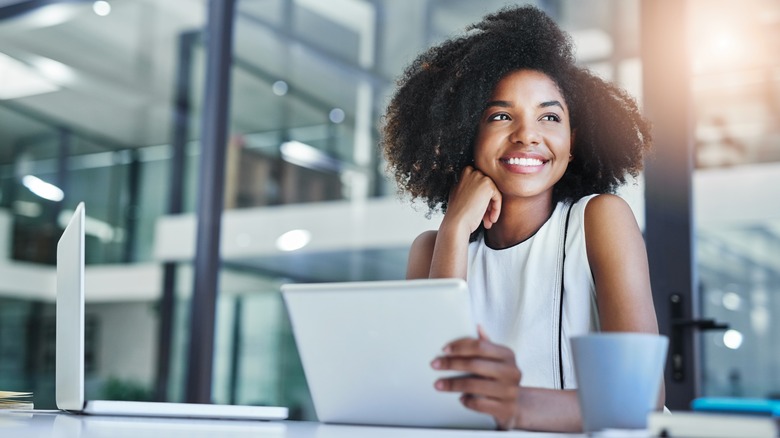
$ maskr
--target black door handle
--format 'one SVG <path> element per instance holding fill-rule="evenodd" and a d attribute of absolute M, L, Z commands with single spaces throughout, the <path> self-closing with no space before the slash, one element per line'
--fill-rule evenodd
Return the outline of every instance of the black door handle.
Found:
<path fill-rule="evenodd" d="M 713 319 L 688 319 L 684 318 L 684 309 L 681 295 L 675 293 L 670 296 L 671 335 L 670 344 L 671 374 L 674 381 L 683 381 L 685 377 L 686 354 L 685 347 L 685 341 L 686 331 L 690 329 L 701 330 L 724 330 L 730 328 L 727 323 L 718 322 Z"/>
<path fill-rule="evenodd" d="M 725 330 L 729 328 L 729 324 L 727 323 L 718 322 L 713 319 L 672 319 L 671 323 L 672 327 L 685 328 L 693 328 L 701 330 Z"/>

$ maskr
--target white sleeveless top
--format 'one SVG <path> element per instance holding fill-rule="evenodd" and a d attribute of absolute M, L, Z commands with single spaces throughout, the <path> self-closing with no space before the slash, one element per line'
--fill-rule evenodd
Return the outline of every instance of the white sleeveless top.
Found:
<path fill-rule="evenodd" d="M 475 321 L 482 326 L 493 342 L 507 346 L 515 352 L 517 364 L 522 373 L 521 385 L 530 387 L 561 388 L 558 348 L 562 249 L 565 225 L 569 204 L 559 203 L 546 223 L 530 238 L 509 248 L 499 250 L 489 249 L 484 240 L 484 233 L 469 246 L 467 279 Z M 572 205 L 566 240 L 561 340 L 562 366 L 565 390 L 576 388 L 569 341 L 569 337 L 600 330 L 594 282 L 587 257 L 584 224 L 584 213 L 587 202 L 596 195 L 582 198 Z"/>

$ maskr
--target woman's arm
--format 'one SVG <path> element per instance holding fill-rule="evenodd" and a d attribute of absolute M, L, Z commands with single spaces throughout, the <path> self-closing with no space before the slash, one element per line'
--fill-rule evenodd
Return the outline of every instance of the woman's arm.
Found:
<path fill-rule="evenodd" d="M 601 331 L 624 332 L 638 332 L 658 334 L 658 328 L 651 289 L 647 256 L 643 237 L 629 206 L 622 198 L 614 195 L 600 195 L 590 200 L 585 211 L 585 227 L 587 254 L 595 282 Z M 663 407 L 665 399 L 665 391 L 662 383 L 658 404 L 659 410 Z"/>
<path fill-rule="evenodd" d="M 469 236 L 482 224 L 489 229 L 498 219 L 501 207 L 501 195 L 491 179 L 472 167 L 468 166 L 462 172 L 458 183 L 450 195 L 447 210 L 438 232 L 430 231 L 422 234 L 412 243 L 407 269 L 407 279 L 428 278 L 457 278 L 466 279 Z"/>
<path fill-rule="evenodd" d="M 434 368 L 459 370 L 476 376 L 444 379 L 436 383 L 439 390 L 471 394 L 462 399 L 463 404 L 474 410 L 492 415 L 500 427 L 547 431 L 573 432 L 581 430 L 581 414 L 576 391 L 523 387 L 510 349 L 492 343 L 483 335 L 478 339 L 461 339 L 448 345 L 444 354 L 433 363 Z M 603 331 L 627 331 L 658 333 L 650 286 L 647 258 L 643 239 L 630 208 L 621 198 L 611 195 L 600 195 L 590 200 L 585 210 L 585 228 L 588 259 L 594 276 L 601 326 Z M 663 406 L 664 395 L 663 386 L 659 399 L 659 407 Z M 513 397 L 509 396 L 513 390 L 517 391 Z"/>
<path fill-rule="evenodd" d="M 445 347 L 444 354 L 432 361 L 432 368 L 442 370 L 455 370 L 464 372 L 468 376 L 438 379 L 435 385 L 437 390 L 462 393 L 461 402 L 470 409 L 490 415 L 495 419 L 498 428 L 502 430 L 518 429 L 543 431 L 576 432 L 581 430 L 580 412 L 576 391 L 524 387 L 520 385 L 522 374 L 516 364 L 514 352 L 509 348 L 491 342 L 480 328 L 478 338 L 467 338 L 456 340 Z"/>

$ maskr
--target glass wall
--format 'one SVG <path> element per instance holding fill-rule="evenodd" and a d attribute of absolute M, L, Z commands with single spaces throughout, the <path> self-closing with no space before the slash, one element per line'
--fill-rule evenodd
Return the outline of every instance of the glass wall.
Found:
<path fill-rule="evenodd" d="M 703 316 L 729 323 L 730 329 L 702 334 L 703 394 L 727 396 L 777 397 L 780 392 L 780 358 L 777 354 L 780 336 L 777 318 L 780 313 L 780 213 L 777 184 L 780 167 L 780 65 L 778 59 L 778 18 L 780 14 L 780 2 L 755 0 L 738 4 L 727 1 L 691 1 L 690 26 L 696 129 L 696 138 L 694 183 L 696 222 L 696 253 Z"/>
<path fill-rule="evenodd" d="M 34 391 L 36 408 L 54 408 L 54 264 L 57 241 L 78 201 L 86 203 L 86 289 L 86 391 L 88 398 L 151 399 L 157 353 L 159 317 L 157 302 L 161 290 L 160 265 L 153 259 L 155 222 L 166 211 L 169 192 L 170 149 L 180 33 L 202 30 L 205 22 L 205 2 L 196 0 L 171 2 L 131 1 L 100 2 L 46 2 L 21 14 L 17 7 L 0 7 L 0 273 L 0 365 L 3 390 Z M 193 209 L 194 190 L 185 190 L 185 208 Z M 198 105 L 191 105 L 189 119 L 198 120 Z M 190 141 L 189 157 L 195 156 L 197 145 Z M 196 66 L 191 68 L 195 81 L 201 76 Z M 197 132 L 197 123 L 188 132 Z M 188 180 L 198 177 L 191 171 Z M 202 55 L 192 63 L 202 62 Z"/>
<path fill-rule="evenodd" d="M 181 32 L 203 29 L 205 11 L 202 2 L 187 1 L 173 7 L 140 0 L 109 3 L 102 9 L 91 2 L 68 2 L 43 6 L 27 13 L 7 16 L 0 22 L 0 70 L 4 74 L 0 94 L 0 163 L 3 181 L 1 205 L 15 213 L 14 239 L 24 239 L 15 245 L 14 259 L 52 263 L 52 254 L 39 254 L 38 246 L 51 247 L 51 240 L 59 236 L 63 221 L 78 202 L 85 201 L 90 220 L 87 226 L 89 263 L 122 263 L 151 260 L 153 221 L 164 212 L 167 198 L 169 149 L 178 58 L 178 37 Z M 191 111 L 191 119 L 198 119 L 195 106 Z"/>

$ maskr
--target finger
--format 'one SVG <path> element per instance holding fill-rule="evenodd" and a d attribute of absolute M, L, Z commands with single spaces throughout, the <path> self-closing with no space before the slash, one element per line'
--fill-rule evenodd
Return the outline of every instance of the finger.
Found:
<path fill-rule="evenodd" d="M 469 176 L 478 171 L 473 167 L 469 165 L 468 165 L 463 168 L 463 169 L 460 176 L 460 180 L 458 181 L 462 181 L 469 177 Z"/>
<path fill-rule="evenodd" d="M 490 182 L 492 191 L 490 200 L 488 202 L 488 206 L 486 210 L 485 214 L 483 218 L 483 224 L 486 229 L 490 229 L 499 219 L 502 202 L 501 194 L 498 190 L 494 183 Z"/>
<path fill-rule="evenodd" d="M 490 208 L 489 210 L 491 214 L 490 220 L 495 224 L 498 220 L 500 215 L 502 204 L 502 197 L 500 191 L 495 187 L 493 195 L 490 202 Z"/>
<path fill-rule="evenodd" d="M 440 379 L 436 381 L 435 386 L 436 389 L 443 392 L 457 392 L 475 396 L 491 398 L 499 400 L 515 400 L 519 391 L 519 385 L 509 384 L 493 380 L 480 378 L 470 376 L 468 377 L 461 377 Z"/>
<path fill-rule="evenodd" d="M 477 326 L 478 338 L 486 341 L 491 342 L 484 328 L 481 324 L 478 324 Z"/>
<path fill-rule="evenodd" d="M 434 369 L 441 370 L 461 371 L 471 376 L 484 379 L 488 379 L 515 384 L 519 384 L 521 377 L 521 373 L 514 363 L 503 361 L 488 360 L 482 359 L 454 357 L 438 357 L 430 364 Z"/>
<path fill-rule="evenodd" d="M 486 229 L 490 229 L 492 227 L 493 223 L 490 218 L 491 214 L 489 208 L 485 213 L 482 220 L 484 228 Z"/>
<path fill-rule="evenodd" d="M 487 339 L 476 338 L 463 338 L 452 342 L 444 347 L 444 351 L 447 356 L 474 357 L 506 361 L 511 359 L 514 363 L 514 354 L 512 350 L 504 346 L 496 344 Z"/>
<path fill-rule="evenodd" d="M 452 202 L 460 185 L 464 184 L 464 181 L 476 170 L 470 166 L 465 166 L 460 173 L 459 177 L 456 181 L 456 186 L 452 187 L 448 195 L 448 202 Z"/>

